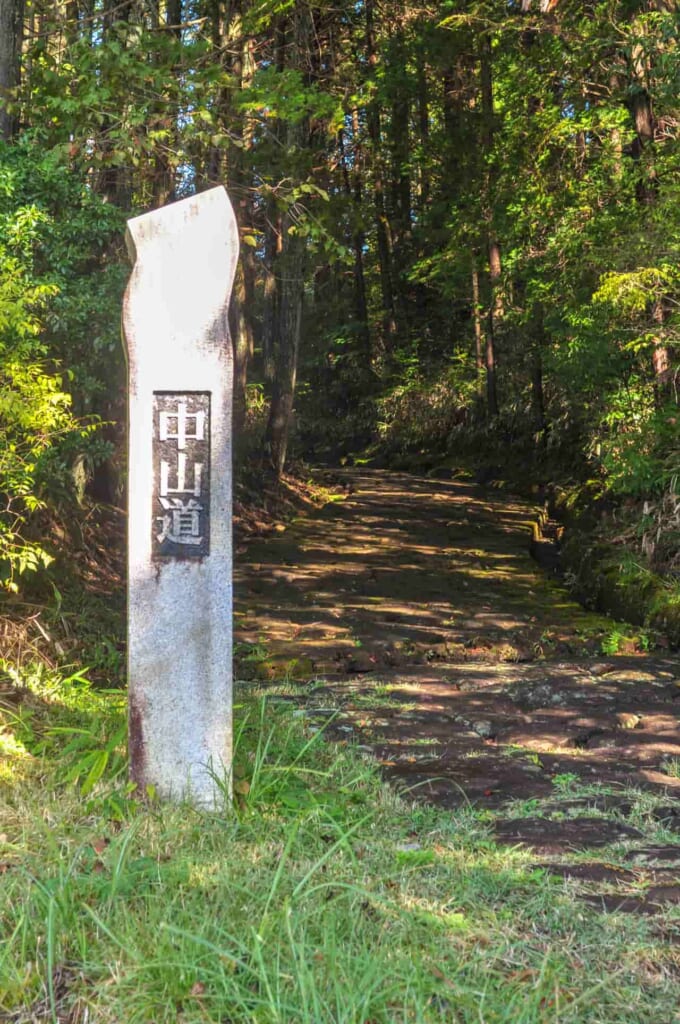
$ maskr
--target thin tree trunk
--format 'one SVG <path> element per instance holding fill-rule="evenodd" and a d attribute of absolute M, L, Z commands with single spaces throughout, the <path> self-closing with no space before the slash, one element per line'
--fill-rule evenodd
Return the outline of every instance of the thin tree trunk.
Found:
<path fill-rule="evenodd" d="M 112 158 L 114 146 L 109 137 L 113 127 L 113 120 L 108 114 L 103 117 L 99 146 L 101 167 L 98 176 L 96 190 L 105 197 L 110 203 L 123 209 L 129 208 L 131 197 L 130 169 L 113 163 Z M 105 0 L 102 22 L 102 37 L 106 40 L 110 35 L 113 27 L 117 22 L 128 21 L 133 0 L 127 0 L 121 5 L 114 0 Z"/>
<path fill-rule="evenodd" d="M 277 297 L 276 318 L 276 345 L 274 353 L 274 375 L 265 443 L 274 471 L 279 478 L 285 466 L 292 423 L 301 330 L 305 263 L 307 247 L 306 239 L 296 229 L 297 212 L 294 205 L 282 217 L 278 233 L 275 272 Z M 296 62 L 301 63 L 309 49 L 313 26 L 311 9 L 299 5 L 292 14 L 291 51 Z M 309 120 L 290 121 L 281 129 L 286 148 L 292 152 L 301 152 L 308 147 L 310 139 Z M 285 44 L 285 32 L 279 42 Z M 281 59 L 286 50 L 280 49 Z"/>
<path fill-rule="evenodd" d="M 357 333 L 361 351 L 366 359 L 367 367 L 370 367 L 371 349 L 363 257 L 365 238 L 363 231 L 358 227 L 352 233 L 352 243 L 354 254 L 354 299 Z M 358 223 L 361 216 L 362 192 L 360 171 L 357 166 L 359 161 L 358 144 L 358 111 L 353 113 L 353 132 L 355 143 L 353 156 L 354 172 L 354 187 L 351 181 L 343 130 L 339 135 L 339 144 L 345 190 L 348 197 L 353 203 L 355 214 L 355 222 Z"/>
<path fill-rule="evenodd" d="M 636 134 L 631 151 L 633 159 L 640 162 L 640 176 L 637 186 L 637 198 L 641 204 L 652 205 L 657 201 L 658 183 L 655 162 L 652 151 L 656 130 L 656 120 L 649 88 L 649 58 L 641 45 L 636 44 L 631 51 L 631 73 L 633 88 L 630 103 L 630 110 Z M 651 360 L 652 364 L 654 396 L 656 405 L 661 406 L 670 397 L 671 355 L 665 341 L 664 325 L 667 313 L 666 304 L 659 296 L 653 301 L 651 313 L 654 325 L 655 339 Z M 649 6 L 663 13 L 677 12 L 678 0 L 652 0 Z M 649 151 L 643 165 L 642 156 Z"/>
<path fill-rule="evenodd" d="M 15 112 L 10 112 L 7 105 L 16 102 L 16 93 L 20 84 L 24 9 L 24 0 L 0 0 L 0 138 L 10 142 L 14 136 L 18 126 L 18 118 Z"/>
<path fill-rule="evenodd" d="M 174 156 L 178 143 L 178 128 L 176 119 L 172 115 L 168 94 L 162 96 L 158 109 L 156 125 L 167 133 L 166 138 L 155 149 L 152 189 L 153 205 L 158 207 L 163 206 L 175 199 L 175 161 Z M 178 44 L 181 42 L 182 0 L 166 0 L 164 24 L 171 32 Z M 170 69 L 170 77 L 179 74 L 179 67 L 176 65 Z"/>
<path fill-rule="evenodd" d="M 224 78 L 235 69 L 229 63 L 233 48 L 229 44 L 229 31 L 234 18 L 240 18 L 240 5 L 232 0 L 210 0 L 211 20 L 211 40 L 215 63 L 221 66 Z M 225 184 L 227 177 L 227 151 L 223 145 L 211 144 L 208 149 L 207 157 L 204 167 L 204 176 L 208 185 Z M 230 128 L 229 118 L 231 102 L 231 89 L 224 85 L 218 89 L 216 100 L 216 110 L 220 126 L 224 132 L 228 132 Z"/>
<path fill-rule="evenodd" d="M 424 59 L 421 55 L 417 65 L 418 120 L 421 150 L 426 158 L 419 160 L 419 207 L 422 215 L 427 207 L 430 195 L 430 178 L 427 160 L 430 130 L 429 122 L 430 118 L 429 107 L 428 84 Z"/>
<path fill-rule="evenodd" d="M 499 326 L 503 313 L 503 301 L 500 289 L 502 270 L 500 246 L 495 231 L 493 203 L 493 174 L 490 164 L 494 140 L 494 114 L 491 37 L 485 32 L 481 42 L 480 62 L 483 128 L 483 146 L 487 163 L 484 185 L 484 199 L 489 269 L 489 303 L 485 351 L 487 406 L 488 415 L 493 418 L 499 414 L 499 408 L 497 395 L 496 340 Z"/>
<path fill-rule="evenodd" d="M 471 275 L 472 285 L 473 311 L 474 336 L 475 340 L 475 362 L 477 370 L 480 374 L 484 367 L 484 357 L 483 353 L 484 345 L 482 318 L 482 310 L 480 296 L 480 288 L 479 273 L 476 256 L 473 256 L 473 262 Z"/>
<path fill-rule="evenodd" d="M 264 383 L 270 388 L 270 401 L 273 396 L 278 352 L 280 341 L 280 304 L 281 300 L 279 276 L 279 265 L 283 250 L 283 221 L 281 213 L 274 200 L 270 198 L 267 204 L 265 224 L 264 283 L 263 289 L 264 297 L 262 346 Z M 285 67 L 286 39 L 285 20 L 279 16 L 274 27 L 275 47 L 274 63 L 278 71 L 283 71 Z M 284 130 L 281 121 L 276 121 L 272 127 L 272 134 L 282 146 L 284 141 Z"/>
<path fill-rule="evenodd" d="M 253 311 L 255 302 L 254 289 L 255 276 L 254 253 L 252 246 L 243 244 L 232 299 L 232 331 L 234 362 L 234 430 L 237 437 L 241 433 L 247 413 L 247 389 L 249 365 L 254 355 L 254 326 Z M 229 186 L 231 194 L 237 201 L 236 205 L 240 226 L 250 232 L 252 228 L 253 214 L 251 195 L 250 169 L 246 162 L 253 143 L 253 127 L 251 119 L 247 116 L 241 118 L 241 147 L 235 147 L 230 163 Z M 243 18 L 245 0 L 238 0 L 238 31 L 231 34 L 239 37 L 234 39 L 235 55 L 232 65 L 233 76 L 240 90 L 251 88 L 254 71 L 253 38 L 243 36 Z"/>
<path fill-rule="evenodd" d="M 412 231 L 411 206 L 410 145 L 410 105 L 407 76 L 407 52 L 402 32 L 398 31 L 394 37 L 390 49 L 390 65 L 393 70 L 398 70 L 398 75 L 392 75 L 390 114 L 387 122 L 390 156 L 388 229 L 391 236 L 392 285 L 399 323 L 403 326 L 409 322 L 409 303 L 407 274 L 411 256 L 411 237 Z"/>
<path fill-rule="evenodd" d="M 382 145 L 381 136 L 380 111 L 376 101 L 371 101 L 367 108 L 367 125 L 371 146 L 373 173 L 373 185 L 376 233 L 381 284 L 383 344 L 389 348 L 396 333 L 396 317 L 392 276 L 392 244 L 390 228 L 386 213 L 381 152 Z M 378 61 L 375 40 L 374 11 L 374 0 L 365 0 L 366 38 L 366 47 L 371 74 L 376 72 Z"/>
<path fill-rule="evenodd" d="M 545 401 L 543 381 L 543 370 L 541 349 L 537 346 L 534 351 L 532 367 L 532 401 L 535 430 L 539 443 L 543 446 L 547 444 L 548 426 L 545 408 Z"/>
<path fill-rule="evenodd" d="M 230 308 L 230 330 L 232 341 L 234 359 L 233 380 L 233 427 L 235 436 L 240 436 L 246 418 L 247 404 L 248 365 L 252 354 L 252 333 L 247 312 L 247 296 L 243 263 L 241 259 L 237 266 Z"/>
<path fill-rule="evenodd" d="M 544 387 L 543 362 L 543 352 L 546 342 L 543 303 L 535 302 L 531 310 L 530 320 L 526 329 L 531 343 L 530 362 L 531 398 L 535 443 L 544 449 L 547 443 L 549 427 L 546 414 Z M 575 164 L 577 177 L 583 175 L 587 154 L 587 139 L 585 131 L 577 131 L 575 140 L 576 148 Z M 539 96 L 529 95 L 527 99 L 527 119 L 531 130 L 533 120 L 542 108 L 543 103 Z M 528 59 L 530 49 L 539 37 L 539 29 L 531 28 L 521 36 L 521 51 Z M 556 5 L 542 1 L 538 4 L 541 14 L 549 13 Z M 528 13 L 533 5 L 528 0 L 522 4 L 522 13 Z M 584 107 L 589 99 L 586 88 L 583 92 Z M 526 282 L 522 280 L 520 285 L 524 294 Z"/>
<path fill-rule="evenodd" d="M 395 253 L 403 255 L 405 244 L 411 234 L 411 183 L 409 167 L 410 159 L 410 106 L 405 81 L 406 50 L 403 39 L 400 34 L 394 42 L 390 52 L 394 67 L 403 69 L 392 88 L 392 99 L 388 133 L 390 138 L 391 160 L 391 214 L 392 242 Z M 403 264 L 403 258 L 398 261 Z"/>
<path fill-rule="evenodd" d="M 652 366 L 654 377 L 654 398 L 657 408 L 661 407 L 672 397 L 671 384 L 671 362 L 670 353 L 665 341 L 665 331 L 666 309 L 663 299 L 657 298 L 654 302 L 652 308 L 652 317 L 655 332 L 652 356 Z"/>
<path fill-rule="evenodd" d="M 266 385 L 273 387 L 275 374 L 276 356 L 279 344 L 279 316 L 280 294 L 278 276 L 278 266 L 283 246 L 282 237 L 282 220 L 275 210 L 274 205 L 270 203 L 265 232 L 264 276 L 263 293 L 264 301 L 262 335 L 263 376 Z"/>
<path fill-rule="evenodd" d="M 487 396 L 487 409 L 489 416 L 494 417 L 498 415 L 499 411 L 497 397 L 496 361 L 492 329 L 492 318 L 490 315 L 485 341 L 486 396 Z"/>
<path fill-rule="evenodd" d="M 285 258 L 282 262 L 285 275 L 282 282 L 279 311 L 279 340 L 268 424 L 266 434 L 266 440 L 272 466 L 277 476 L 281 476 L 285 465 L 292 422 L 301 329 L 305 240 L 296 236 L 288 245 Z"/>

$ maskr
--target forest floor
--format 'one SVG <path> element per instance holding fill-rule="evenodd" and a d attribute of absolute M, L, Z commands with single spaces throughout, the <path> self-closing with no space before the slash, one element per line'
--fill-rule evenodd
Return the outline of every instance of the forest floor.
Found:
<path fill-rule="evenodd" d="M 535 512 L 528 504 L 463 480 L 438 481 L 386 471 L 343 471 L 344 500 L 295 519 L 283 532 L 249 543 L 236 560 L 236 634 L 240 674 L 247 689 L 263 689 L 271 699 L 295 702 L 309 727 L 377 759 L 387 777 L 412 799 L 451 808 L 466 805 L 492 821 L 497 843 L 531 848 L 542 868 L 581 884 L 583 899 L 599 907 L 648 914 L 680 902 L 680 661 L 662 646 L 647 652 L 652 638 L 576 605 L 555 575 L 541 569 L 529 555 L 530 525 Z"/>

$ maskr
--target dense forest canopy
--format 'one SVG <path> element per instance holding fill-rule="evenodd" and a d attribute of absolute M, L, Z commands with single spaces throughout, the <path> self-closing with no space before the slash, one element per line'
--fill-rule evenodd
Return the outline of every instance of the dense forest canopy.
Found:
<path fill-rule="evenodd" d="M 237 210 L 242 250 L 231 312 L 235 365 L 235 430 L 245 454 L 265 460 L 280 475 L 293 450 L 330 461 L 377 446 L 390 453 L 470 451 L 503 466 L 512 450 L 539 481 L 557 472 L 588 482 L 592 493 L 670 502 L 677 519 L 678 417 L 677 354 L 680 232 L 678 3 L 673 0 L 493 0 L 304 2 L 297 0 L 0 0 L 0 430 L 1 553 L 5 585 L 16 588 L 22 574 L 50 559 L 30 518 L 42 506 L 76 500 L 89 479 L 101 498 L 120 500 L 126 369 L 119 334 L 121 296 L 129 270 L 123 242 L 126 217 L 222 182 Z M 677 551 L 677 525 L 664 541 L 671 563 Z"/>

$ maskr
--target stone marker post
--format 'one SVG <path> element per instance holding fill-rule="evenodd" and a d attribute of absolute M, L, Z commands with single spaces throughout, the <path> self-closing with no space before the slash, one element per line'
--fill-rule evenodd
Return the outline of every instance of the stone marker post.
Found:
<path fill-rule="evenodd" d="M 232 355 L 228 325 L 228 308 L 238 252 L 238 230 L 226 191 L 221 186 L 128 221 L 127 243 L 135 262 L 124 301 L 123 326 L 129 365 L 129 532 L 128 633 L 129 741 L 132 777 L 143 789 L 152 785 L 160 797 L 191 800 L 195 805 L 214 807 L 224 798 L 214 776 L 229 779 L 231 764 L 232 605 L 231 441 Z"/>

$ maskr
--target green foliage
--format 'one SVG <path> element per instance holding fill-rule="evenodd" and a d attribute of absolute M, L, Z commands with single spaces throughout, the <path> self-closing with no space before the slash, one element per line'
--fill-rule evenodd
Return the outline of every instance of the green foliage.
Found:
<path fill-rule="evenodd" d="M 0 585 L 15 592 L 20 578 L 50 564 L 51 556 L 43 546 L 29 536 L 28 526 L 35 513 L 60 499 L 75 500 L 72 472 L 75 458 L 86 454 L 92 459 L 103 453 L 92 424 L 74 417 L 72 397 L 66 389 L 46 337 L 46 327 L 63 301 L 62 283 L 73 267 L 51 268 L 48 253 L 57 223 L 29 182 L 41 177 L 44 166 L 39 154 L 27 147 L 25 151 L 1 151 L 0 177 L 0 493 L 3 497 L 0 518 Z"/>
<path fill-rule="evenodd" d="M 26 662 L 21 668 L 2 658 L 0 670 L 24 697 L 16 712 L 9 707 L 0 706 L 0 728 L 5 738 L 11 735 L 14 743 L 28 757 L 42 760 L 44 765 L 50 765 L 55 785 L 59 787 L 76 786 L 82 797 L 88 797 L 104 777 L 111 783 L 119 777 L 126 767 L 125 747 L 127 730 L 126 697 L 123 691 L 94 689 L 85 670 L 51 669 L 43 662 Z"/>
<path fill-rule="evenodd" d="M 311 116 L 330 119 L 329 131 L 338 131 L 342 124 L 343 113 L 335 98 L 307 81 L 299 69 L 293 67 L 280 69 L 272 67 L 263 67 L 258 72 L 251 86 L 238 97 L 239 108 L 244 115 L 258 115 L 264 118 L 277 118 L 287 121 L 298 122 Z"/>
<path fill-rule="evenodd" d="M 677 475 L 679 466 L 677 410 L 673 405 L 661 410 L 653 410 L 647 396 L 646 408 L 638 408 L 632 413 L 631 391 L 625 395 L 624 409 L 620 409 L 615 394 L 605 417 L 605 424 L 609 429 L 601 444 L 602 465 L 605 470 L 608 488 L 614 493 L 638 496 L 659 495 Z"/>
<path fill-rule="evenodd" d="M 417 364 L 412 363 L 403 375 L 403 380 L 381 396 L 377 404 L 378 412 L 377 430 L 382 443 L 388 450 L 396 452 L 424 451 L 432 453 L 446 443 L 452 431 L 467 419 L 467 409 L 478 393 L 475 369 L 470 360 L 461 359 L 446 374 L 432 380 L 421 377 Z"/>
<path fill-rule="evenodd" d="M 249 271 L 249 316 L 256 335 L 255 370 L 266 423 L 277 351 L 289 341 L 280 335 L 281 291 L 300 278 L 304 296 L 298 432 L 303 444 L 328 458 L 374 443 L 399 448 L 460 446 L 464 420 L 470 450 L 509 446 L 546 472 L 599 478 L 602 489 L 622 496 L 660 493 L 672 477 L 673 425 L 674 377 L 652 366 L 661 348 L 672 360 L 678 345 L 678 271 L 677 24 L 669 11 L 625 3 L 561 4 L 551 12 L 487 0 L 458 9 L 446 3 L 434 18 L 393 4 L 306 8 L 283 0 L 273 4 L 244 3 L 220 19 L 212 8 L 189 9 L 184 27 L 166 25 L 154 7 L 143 3 L 129 19 L 94 10 L 94 27 L 48 8 L 41 31 L 27 42 L 25 86 L 18 105 L 31 133 L 12 144 L 14 193 L 21 192 L 11 243 L 37 260 L 29 313 L 18 303 L 11 316 L 41 318 L 47 357 L 59 360 L 74 411 L 121 421 L 123 372 L 117 337 L 117 309 L 126 272 L 120 242 L 125 214 L 225 180 L 234 199 Z M 475 341 L 484 342 L 493 306 L 496 310 L 497 381 L 503 424 L 483 429 Z M 652 106 L 654 140 L 641 136 L 634 112 L 648 95 Z M 501 278 L 491 286 L 488 253 L 492 235 L 501 252 Z M 542 411 L 534 390 L 538 366 L 542 377 Z M 491 95 L 481 95 L 483 61 Z"/>
<path fill-rule="evenodd" d="M 601 646 L 601 650 L 603 654 L 610 655 L 614 655 L 619 653 L 626 638 L 625 633 L 619 630 L 613 630 L 602 639 Z"/>
<path fill-rule="evenodd" d="M 113 303 L 118 303 L 119 274 L 113 288 L 95 272 L 96 254 L 92 244 L 107 245 L 112 228 L 119 228 L 120 221 L 76 179 L 68 175 L 56 159 L 25 137 L 21 144 L 0 149 L 0 436 L 0 492 L 3 496 L 3 510 L 0 516 L 0 586 L 16 591 L 21 577 L 50 564 L 53 556 L 29 534 L 29 523 L 37 512 L 77 501 L 74 467 L 85 460 L 91 467 L 109 454 L 110 447 L 99 438 L 96 418 L 75 415 L 73 390 L 78 411 L 85 412 L 104 387 L 111 361 L 120 363 L 116 331 L 104 323 L 107 314 L 113 319 Z"/>
<path fill-rule="evenodd" d="M 241 462 L 261 459 L 271 404 L 297 382 L 296 448 L 329 461 L 379 450 L 451 459 L 462 452 L 488 468 L 504 466 L 504 477 L 590 481 L 589 496 L 655 501 L 674 490 L 680 444 L 677 385 L 680 231 L 676 18 L 662 6 L 627 3 L 558 4 L 551 10 L 495 0 L 405 12 L 399 3 L 308 6 L 282 1 L 229 7 L 184 7 L 182 27 L 166 24 L 171 12 L 143 2 L 133 11 L 92 9 L 92 19 L 46 6 L 39 33 L 27 33 L 17 111 L 24 129 L 1 153 L 0 416 L 10 442 L 0 458 L 0 489 L 11 501 L 0 521 L 7 584 L 49 560 L 50 552 L 25 528 L 29 515 L 74 501 L 73 467 L 83 479 L 110 451 L 100 438 L 122 436 L 125 371 L 118 334 L 120 301 L 128 269 L 122 245 L 125 216 L 223 181 L 229 189 L 239 222 L 244 252 L 239 351 L 251 353 L 249 395 L 238 395 L 248 423 L 238 443 Z M 482 364 L 492 325 L 500 414 L 487 415 Z M 672 566 L 678 546 L 670 529 L 655 550 Z M 292 311 L 303 297 L 299 361 Z M 491 281 L 490 242 L 500 249 L 500 278 Z M 648 100 L 652 138 L 640 129 Z"/>
<path fill-rule="evenodd" d="M 593 295 L 593 301 L 604 303 L 625 315 L 644 313 L 654 301 L 662 299 L 674 287 L 678 285 L 678 271 L 676 267 L 665 265 L 657 268 L 639 268 L 633 271 L 623 272 L 610 272 L 603 275 L 599 287 Z"/>

